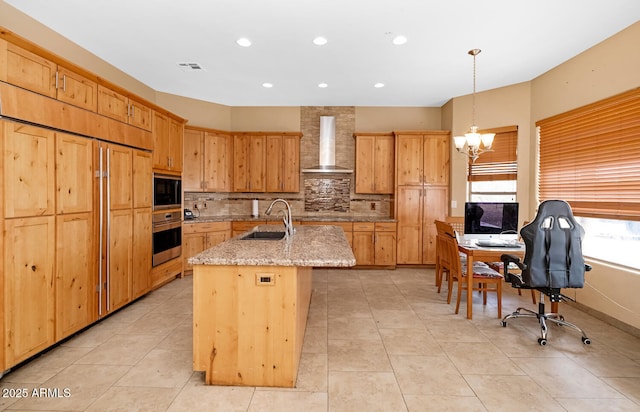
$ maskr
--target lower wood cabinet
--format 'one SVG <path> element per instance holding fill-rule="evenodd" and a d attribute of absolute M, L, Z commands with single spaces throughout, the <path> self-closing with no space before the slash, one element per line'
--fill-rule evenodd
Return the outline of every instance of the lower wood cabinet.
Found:
<path fill-rule="evenodd" d="M 374 265 L 379 266 L 396 266 L 396 222 L 375 222 L 374 261 Z"/>
<path fill-rule="evenodd" d="M 192 272 L 193 268 L 188 262 L 189 258 L 203 251 L 223 242 L 231 237 L 231 222 L 206 222 L 204 223 L 195 223 L 183 224 L 183 244 L 182 248 L 183 264 L 183 273 Z"/>

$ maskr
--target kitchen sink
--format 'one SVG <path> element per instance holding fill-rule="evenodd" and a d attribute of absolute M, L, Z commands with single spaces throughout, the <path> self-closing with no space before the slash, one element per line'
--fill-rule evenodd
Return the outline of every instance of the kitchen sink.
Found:
<path fill-rule="evenodd" d="M 279 240 L 285 237 L 285 231 L 254 231 L 240 238 L 240 240 Z"/>

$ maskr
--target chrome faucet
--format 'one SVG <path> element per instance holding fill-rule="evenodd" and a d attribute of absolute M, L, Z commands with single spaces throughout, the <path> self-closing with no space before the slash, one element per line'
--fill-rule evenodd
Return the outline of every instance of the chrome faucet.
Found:
<path fill-rule="evenodd" d="M 285 200 L 280 198 L 271 202 L 271 203 L 264 214 L 268 216 L 271 214 L 273 206 L 279 202 L 284 203 L 287 209 L 286 211 L 282 211 L 284 215 L 283 218 L 283 222 L 285 226 L 285 237 L 292 237 L 294 233 L 294 229 L 292 221 L 291 210 L 289 203 Z"/>

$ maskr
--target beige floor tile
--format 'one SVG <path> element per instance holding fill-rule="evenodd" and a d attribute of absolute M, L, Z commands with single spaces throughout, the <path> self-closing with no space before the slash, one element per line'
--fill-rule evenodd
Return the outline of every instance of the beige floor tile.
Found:
<path fill-rule="evenodd" d="M 604 381 L 619 392 L 639 405 L 639 411 L 640 409 L 640 378 L 603 378 L 603 382 Z"/>
<path fill-rule="evenodd" d="M 183 314 L 159 313 L 153 312 L 143 316 L 139 319 L 131 324 L 121 332 L 125 334 L 132 334 L 149 335 L 166 336 L 176 328 L 179 326 L 187 325 L 192 323 L 192 316 Z"/>
<path fill-rule="evenodd" d="M 215 386 L 204 385 L 204 374 L 196 371 L 173 401 L 166 412 L 222 411 L 229 412 L 243 412 L 247 411 L 256 388 L 251 387 Z"/>
<path fill-rule="evenodd" d="M 488 342 L 489 340 L 474 324 L 473 322 L 456 315 L 454 315 L 438 320 L 423 321 L 423 323 L 435 339 L 440 343 L 453 342 Z"/>
<path fill-rule="evenodd" d="M 191 323 L 187 325 L 181 325 L 177 327 L 158 343 L 155 349 L 162 349 L 184 351 L 193 351 L 193 327 Z"/>
<path fill-rule="evenodd" d="M 329 371 L 391 371 L 391 366 L 388 357 L 381 339 L 377 341 L 369 340 L 328 340 L 328 347 Z"/>
<path fill-rule="evenodd" d="M 456 367 L 463 375 L 472 374 L 495 375 L 522 375 L 525 373 L 494 344 L 490 342 L 477 343 L 473 342 L 449 342 L 442 346 L 445 352 Z"/>
<path fill-rule="evenodd" d="M 181 388 L 153 388 L 131 387 L 112 387 L 86 409 L 87 412 L 113 412 L 146 411 L 150 412 L 166 410 L 177 395 Z"/>
<path fill-rule="evenodd" d="M 327 392 L 328 355 L 324 354 L 303 353 L 300 360 L 296 385 L 296 389 L 299 390 L 311 392 Z"/>
<path fill-rule="evenodd" d="M 271 412 L 275 411 L 282 412 L 323 412 L 327 411 L 327 394 L 323 392 L 314 392 L 270 390 L 263 390 L 255 392 L 247 411 L 252 412 Z"/>
<path fill-rule="evenodd" d="M 422 320 L 417 316 L 413 310 L 409 307 L 408 309 L 399 310 L 387 309 L 378 309 L 372 308 L 373 316 L 379 328 L 414 328 L 423 326 Z"/>
<path fill-rule="evenodd" d="M 329 411 L 335 412 L 342 411 L 379 411 L 383 412 L 390 411 L 407 411 L 406 407 L 401 393 L 393 373 L 389 372 L 354 372 L 332 371 L 329 374 Z"/>
<path fill-rule="evenodd" d="M 110 339 L 123 328 L 123 324 L 115 322 L 108 323 L 104 322 L 99 322 L 90 328 L 75 336 L 63 343 L 62 346 L 71 347 L 81 347 L 94 348 Z"/>
<path fill-rule="evenodd" d="M 487 410 L 479 399 L 474 396 L 429 395 L 404 395 L 405 400 L 409 412 L 430 412 L 434 411 L 445 412 L 457 412 L 461 411 L 468 412 L 486 412 Z"/>
<path fill-rule="evenodd" d="M 41 385 L 42 388 L 53 389 L 59 389 L 62 394 L 67 388 L 69 397 L 32 397 L 15 402 L 11 407 L 20 410 L 42 410 L 83 411 L 106 392 L 115 382 L 129 370 L 129 366 L 89 365 L 72 365 Z"/>
<path fill-rule="evenodd" d="M 556 411 L 560 412 L 564 410 L 560 404 L 548 393 L 533 380 L 527 376 L 474 375 L 464 375 L 466 380 L 484 406 L 491 411 L 530 411 L 551 412 Z"/>
<path fill-rule="evenodd" d="M 327 335 L 328 331 L 326 327 L 310 327 L 308 326 L 305 330 L 305 336 L 303 342 L 302 353 L 306 353 L 327 354 Z"/>
<path fill-rule="evenodd" d="M 59 346 L 27 363 L 13 371 L 4 378 L 2 382 L 21 383 L 41 384 L 50 379 L 58 373 L 88 353 L 92 348 L 80 348 Z"/>
<path fill-rule="evenodd" d="M 189 379 L 193 372 L 193 357 L 191 351 L 182 351 L 159 349 L 153 349 L 133 368 L 116 383 L 116 386 L 128 386 L 165 388 L 182 387 Z"/>
<path fill-rule="evenodd" d="M 608 411 L 631 412 L 636 412 L 640 411 L 640 405 L 637 404 L 628 399 L 565 399 L 561 398 L 557 400 L 564 408 L 563 410 L 570 412 L 595 412 Z"/>
<path fill-rule="evenodd" d="M 134 365 L 140 361 L 158 342 L 158 337 L 150 335 L 129 335 L 117 334 L 112 336 L 109 340 L 93 349 L 74 363 L 78 364 L 111 365 Z"/>
<path fill-rule="evenodd" d="M 568 357 L 576 361 L 581 366 L 589 371 L 596 376 L 601 377 L 631 377 L 640 378 L 640 363 L 634 361 L 617 353 L 603 354 L 598 353 L 596 354 L 588 354 L 568 355 Z"/>
<path fill-rule="evenodd" d="M 397 381 L 403 394 L 422 395 L 442 395 L 465 396 L 474 396 L 473 392 L 463 377 L 453 364 L 448 358 L 440 356 L 407 356 L 391 355 L 390 358 Z"/>
<path fill-rule="evenodd" d="M 420 328 L 410 328 L 378 329 L 382 337 L 387 353 L 391 355 L 415 355 L 436 356 L 440 355 L 445 356 L 442 347 L 424 327 Z"/>
<path fill-rule="evenodd" d="M 376 323 L 372 317 L 333 317 L 328 319 L 328 339 L 348 339 L 371 340 L 380 340 L 380 336 L 376 327 Z"/>

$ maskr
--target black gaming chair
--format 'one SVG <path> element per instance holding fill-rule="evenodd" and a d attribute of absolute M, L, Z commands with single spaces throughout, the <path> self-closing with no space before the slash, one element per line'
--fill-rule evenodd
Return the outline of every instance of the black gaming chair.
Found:
<path fill-rule="evenodd" d="M 502 319 L 502 326 L 506 328 L 508 319 L 522 317 L 537 318 L 541 328 L 541 337 L 537 342 L 543 346 L 547 344 L 547 321 L 573 328 L 582 334 L 582 341 L 585 345 L 591 343 L 584 331 L 575 325 L 565 321 L 563 316 L 556 313 L 545 313 L 544 295 L 548 296 L 552 302 L 560 302 L 567 299 L 574 300 L 560 293 L 562 288 L 583 288 L 585 272 L 591 270 L 591 266 L 584 263 L 581 245 L 585 230 L 575 221 L 569 204 L 560 200 L 543 201 L 539 206 L 537 215 L 534 220 L 522 228 L 520 232 L 526 247 L 524 261 L 513 255 L 505 254 L 500 258 L 504 263 L 504 278 L 516 289 L 536 289 L 541 293 L 537 312 L 521 307 Z M 521 270 L 521 274 L 508 273 L 510 262 L 515 263 Z"/>

